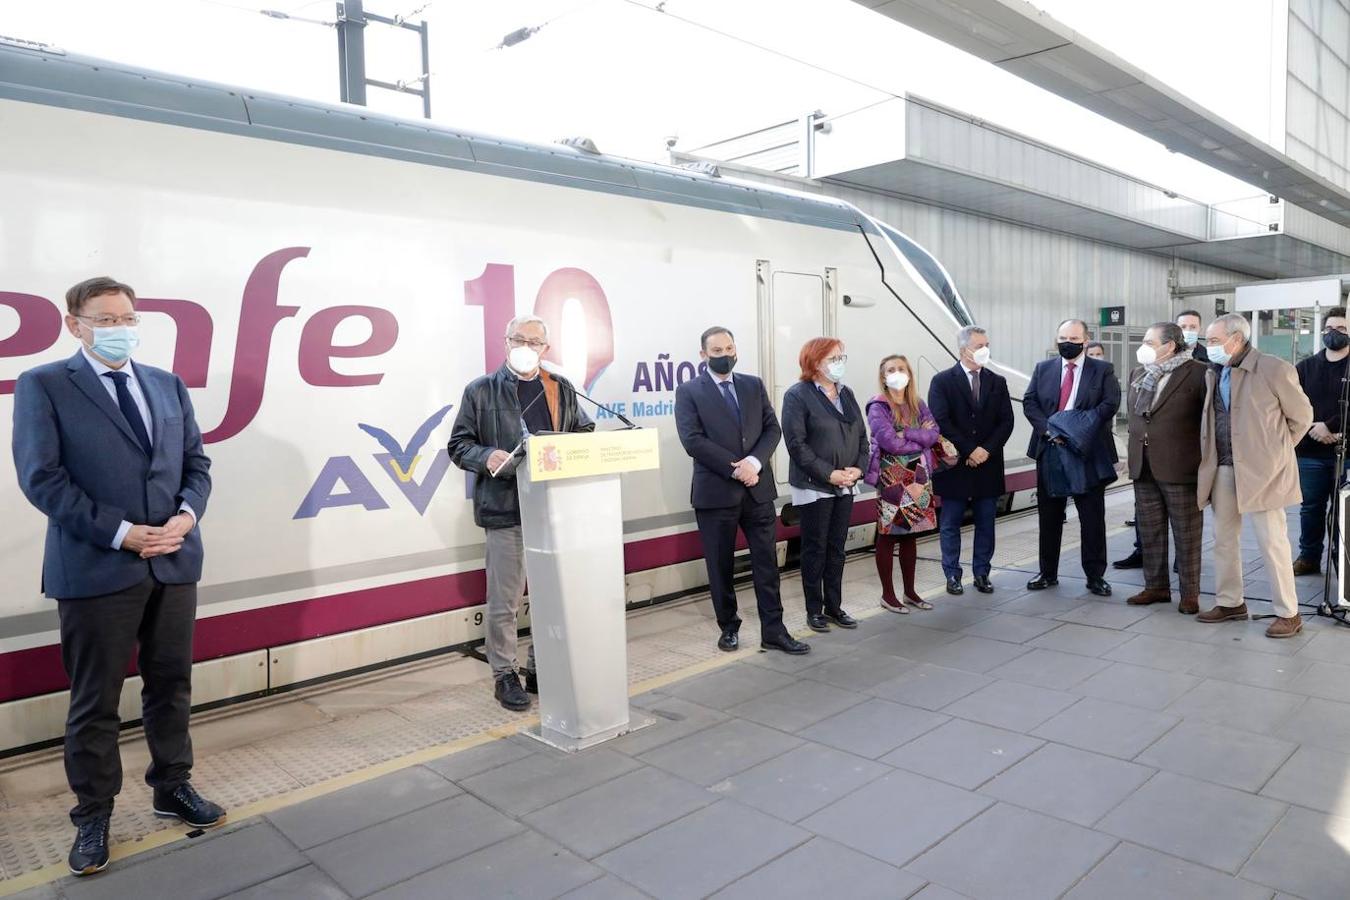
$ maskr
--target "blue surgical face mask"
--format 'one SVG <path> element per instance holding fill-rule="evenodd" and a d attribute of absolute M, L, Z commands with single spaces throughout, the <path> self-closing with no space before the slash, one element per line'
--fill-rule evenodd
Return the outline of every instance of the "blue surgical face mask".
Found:
<path fill-rule="evenodd" d="M 1198 331 L 1183 331 L 1183 336 L 1185 344 L 1189 347 L 1193 346 L 1198 342 L 1199 336 Z"/>
<path fill-rule="evenodd" d="M 127 361 L 139 345 L 138 329 L 134 326 L 91 327 L 93 338 L 90 350 L 99 357 L 111 363 L 121 363 Z"/>
<path fill-rule="evenodd" d="M 1226 350 L 1222 344 L 1215 346 L 1207 346 L 1206 349 L 1208 361 L 1213 364 L 1220 365 L 1225 365 L 1230 361 L 1231 355 Z"/>
<path fill-rule="evenodd" d="M 841 382 L 845 375 L 846 364 L 843 362 L 834 362 L 827 364 L 826 373 L 829 380 L 835 383 Z"/>

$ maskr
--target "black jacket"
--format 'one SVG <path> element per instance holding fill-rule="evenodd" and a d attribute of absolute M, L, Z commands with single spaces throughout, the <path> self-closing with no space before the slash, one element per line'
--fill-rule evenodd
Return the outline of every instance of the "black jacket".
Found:
<path fill-rule="evenodd" d="M 508 365 L 503 364 L 496 372 L 477 378 L 466 387 L 448 445 L 449 456 L 457 466 L 474 474 L 473 507 L 475 524 L 484 528 L 502 528 L 519 526 L 520 516 L 515 471 L 519 455 L 494 478 L 488 469 L 487 460 L 493 451 L 499 449 L 509 452 L 521 441 L 523 434 L 521 411 L 517 390 L 518 379 Z M 594 430 L 595 425 L 578 406 L 576 391 L 564 377 L 541 372 L 540 377 L 556 385 L 556 401 L 551 402 L 549 389 L 541 402 L 549 403 L 559 432 L 585 432 Z"/>
<path fill-rule="evenodd" d="M 784 439 L 789 456 L 789 482 L 792 486 L 834 494 L 845 493 L 842 489 L 831 484 L 828 477 L 835 470 L 854 467 L 865 473 L 869 466 L 870 448 L 865 421 L 852 391 L 841 383 L 838 388 L 843 414 L 839 412 L 814 382 L 799 382 L 785 392 L 782 419 Z"/>
<path fill-rule="evenodd" d="M 980 371 L 981 392 L 978 409 L 974 404 L 967 374 L 959 362 L 955 367 L 936 374 L 930 382 L 927 403 L 942 435 L 952 442 L 959 454 L 958 464 L 933 476 L 934 487 L 939 496 L 966 499 L 998 497 L 1005 493 L 1004 448 L 1014 429 L 1015 421 L 1006 379 L 986 367 Z M 965 461 L 977 447 L 983 447 L 990 455 L 982 465 L 972 468 Z"/>
<path fill-rule="evenodd" d="M 1333 363 L 1327 360 L 1326 351 L 1322 350 L 1298 363 L 1296 367 L 1300 385 L 1313 407 L 1314 422 L 1323 422 L 1332 433 L 1339 433 L 1342 429 L 1339 406 L 1341 387 L 1341 379 L 1345 376 L 1350 357 Z M 1335 460 L 1336 444 L 1323 444 L 1305 435 L 1296 447 L 1296 455 L 1300 457 Z"/>
<path fill-rule="evenodd" d="M 733 386 L 741 412 L 739 428 L 711 374 L 705 373 L 676 387 L 675 418 L 679 438 L 686 452 L 693 460 L 691 504 L 695 509 L 740 506 L 748 489 L 753 499 L 760 502 L 773 501 L 777 493 L 770 460 L 783 434 L 764 384 L 758 377 L 737 372 L 733 376 Z M 762 465 L 755 488 L 747 488 L 731 476 L 735 462 L 748 456 L 754 456 Z"/>
<path fill-rule="evenodd" d="M 1078 361 L 1082 366 L 1074 409 L 1094 411 L 1100 423 L 1097 442 L 1090 450 L 1088 462 L 1114 464 L 1118 459 L 1112 434 L 1113 421 L 1121 399 L 1120 385 L 1110 364 L 1084 355 Z M 1056 413 L 1062 379 L 1062 361 L 1056 356 L 1036 364 L 1023 403 L 1024 414 L 1033 428 L 1027 456 L 1039 461 L 1050 416 Z"/>

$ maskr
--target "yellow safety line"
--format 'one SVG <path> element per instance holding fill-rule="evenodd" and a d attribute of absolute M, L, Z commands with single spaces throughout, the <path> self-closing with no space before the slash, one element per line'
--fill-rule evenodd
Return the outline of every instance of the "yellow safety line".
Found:
<path fill-rule="evenodd" d="M 538 723 L 538 715 L 533 715 L 453 741 L 429 747 L 311 785 L 241 806 L 230 812 L 227 824 L 266 814 L 417 765 L 518 733 L 521 729 Z M 642 694 L 745 659 L 737 654 L 726 653 L 638 683 L 630 687 L 630 696 Z M 110 864 L 183 840 L 198 829 L 182 826 L 153 832 L 133 841 L 114 844 L 110 849 Z M 52 882 L 71 874 L 66 863 L 57 863 L 0 882 L 0 898 Z M 856 619 L 870 618 L 883 611 L 879 606 L 855 614 Z M 795 634 L 799 638 L 810 638 L 818 633 L 808 630 Z M 1020 566 L 1034 558 L 1030 557 L 1011 564 L 1009 568 Z M 934 588 L 925 597 L 936 596 L 946 588 Z M 1079 541 L 1064 544 L 1062 549 L 1072 549 Z"/>

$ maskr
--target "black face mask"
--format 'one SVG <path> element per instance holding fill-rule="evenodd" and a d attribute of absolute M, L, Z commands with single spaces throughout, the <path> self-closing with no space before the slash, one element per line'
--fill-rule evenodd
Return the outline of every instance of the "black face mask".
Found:
<path fill-rule="evenodd" d="M 1345 349 L 1350 343 L 1350 336 L 1334 330 L 1325 332 L 1322 337 L 1322 341 L 1326 349 L 1335 352 Z"/>
<path fill-rule="evenodd" d="M 1057 344 L 1058 351 L 1062 358 L 1069 360 L 1076 359 L 1084 350 L 1085 344 L 1062 341 Z"/>
<path fill-rule="evenodd" d="M 737 357 L 733 355 L 727 355 L 729 356 L 709 357 L 707 361 L 708 366 L 711 371 L 719 375 L 726 375 L 731 373 L 737 361 Z"/>

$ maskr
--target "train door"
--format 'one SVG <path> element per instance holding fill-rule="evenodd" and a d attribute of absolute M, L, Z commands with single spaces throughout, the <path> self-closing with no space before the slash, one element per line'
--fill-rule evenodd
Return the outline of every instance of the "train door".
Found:
<path fill-rule="evenodd" d="M 764 379 L 776 409 L 781 414 L 785 391 L 797 381 L 800 370 L 798 359 L 802 343 L 813 337 L 833 334 L 833 317 L 830 305 L 832 270 L 819 274 L 772 270 L 768 260 L 759 260 L 756 265 L 760 332 L 760 358 Z M 772 461 L 780 493 L 787 492 L 788 458 L 785 445 L 781 442 Z"/>

